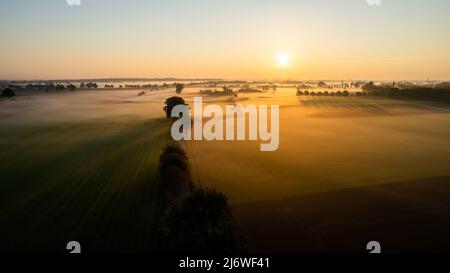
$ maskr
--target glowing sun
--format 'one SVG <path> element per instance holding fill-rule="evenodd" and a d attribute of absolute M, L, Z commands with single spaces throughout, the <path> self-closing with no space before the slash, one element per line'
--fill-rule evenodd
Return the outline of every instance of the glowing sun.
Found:
<path fill-rule="evenodd" d="M 277 66 L 280 67 L 286 67 L 288 65 L 289 61 L 289 56 L 286 54 L 280 54 L 279 56 L 278 54 L 277 61 Z"/>

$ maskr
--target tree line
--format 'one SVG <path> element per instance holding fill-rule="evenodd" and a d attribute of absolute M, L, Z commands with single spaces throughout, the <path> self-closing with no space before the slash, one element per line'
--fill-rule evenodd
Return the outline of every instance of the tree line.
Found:
<path fill-rule="evenodd" d="M 380 97 L 384 97 L 396 99 L 405 99 L 424 100 L 435 101 L 450 102 L 450 89 L 449 85 L 438 85 L 434 87 L 422 86 L 395 86 L 394 82 L 392 86 L 382 85 L 376 85 L 371 81 L 362 87 L 362 90 L 372 96 Z"/>
<path fill-rule="evenodd" d="M 299 89 L 297 91 L 297 96 L 333 96 L 344 97 L 348 97 L 352 94 L 346 90 L 342 91 L 333 92 L 323 91 L 325 92 L 320 91 L 316 92 L 312 91 L 306 91 L 308 90 L 303 91 Z M 356 94 L 359 96 L 363 96 L 362 92 L 358 92 L 354 94 Z"/>
<path fill-rule="evenodd" d="M 229 204 L 228 197 L 215 189 L 201 187 L 193 183 L 188 156 L 184 149 L 177 143 L 170 143 L 163 149 L 159 159 L 159 165 L 162 217 L 160 228 L 160 245 L 162 250 L 166 252 L 212 254 L 239 253 L 248 252 L 248 245 L 233 214 L 233 209 Z M 166 100 L 163 110 L 169 119 L 171 111 L 176 105 L 187 105 L 182 97 L 171 97 Z"/>
<path fill-rule="evenodd" d="M 302 90 L 298 86 L 296 96 L 322 96 L 329 97 L 327 96 L 346 97 L 354 96 L 357 97 L 363 97 L 367 96 L 376 97 L 381 97 L 395 99 L 405 99 L 418 100 L 431 101 L 450 102 L 450 84 L 442 83 L 432 87 L 428 86 L 396 86 L 395 82 L 391 85 L 375 85 L 372 81 L 362 86 L 362 92 L 350 92 L 346 90 L 342 91 L 314 91 Z"/>

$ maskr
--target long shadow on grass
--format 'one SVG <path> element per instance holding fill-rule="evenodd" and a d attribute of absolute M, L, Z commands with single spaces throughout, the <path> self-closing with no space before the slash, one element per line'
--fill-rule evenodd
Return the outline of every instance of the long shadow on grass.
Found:
<path fill-rule="evenodd" d="M 2 162 L 9 162 L 1 167 L 3 177 L 1 187 L 0 216 L 1 238 L 0 251 L 65 251 L 65 245 L 68 241 L 75 240 L 80 242 L 83 250 L 92 252 L 109 251 L 115 252 L 152 251 L 154 246 L 154 226 L 157 215 L 159 177 L 157 171 L 158 158 L 161 150 L 167 141 L 170 124 L 165 119 L 123 124 L 111 124 L 117 128 L 96 131 L 92 124 L 74 124 L 66 127 L 62 130 L 56 126 L 52 131 L 43 131 L 43 135 L 52 135 L 54 141 L 47 139 L 45 143 L 33 142 L 34 146 L 31 151 L 25 147 L 10 148 L 8 153 L 2 154 Z M 92 130 L 98 137 L 83 138 L 79 131 Z M 79 141 L 66 143 L 60 139 L 69 136 Z"/>

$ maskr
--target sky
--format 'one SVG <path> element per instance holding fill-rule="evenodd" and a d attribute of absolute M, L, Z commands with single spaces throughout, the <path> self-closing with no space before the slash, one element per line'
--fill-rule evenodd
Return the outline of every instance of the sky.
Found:
<path fill-rule="evenodd" d="M 0 0 L 0 79 L 61 79 L 127 77 L 152 77 L 251 79 L 294 79 L 303 80 L 326 79 L 382 80 L 450 80 L 450 1 L 444 0 L 219 0 L 81 0 L 81 5 L 68 5 L 66 0 Z"/>

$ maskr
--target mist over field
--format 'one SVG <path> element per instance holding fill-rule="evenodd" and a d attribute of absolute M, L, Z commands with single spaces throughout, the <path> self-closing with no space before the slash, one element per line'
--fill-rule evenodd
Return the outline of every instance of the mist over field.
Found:
<path fill-rule="evenodd" d="M 4 250 L 56 250 L 72 237 L 89 241 L 92 250 L 127 251 L 155 250 L 150 242 L 155 240 L 159 181 L 157 162 L 161 149 L 170 139 L 170 120 L 166 120 L 162 109 L 165 98 L 175 94 L 172 87 L 156 91 L 136 90 L 103 90 L 50 93 L 46 92 L 19 91 L 15 98 L 1 101 L 0 117 L 3 121 L 0 127 L 1 171 L 2 175 L 0 208 L 3 229 L 12 235 L 3 246 Z M 302 200 L 313 194 L 323 193 L 325 203 L 327 194 L 341 190 L 397 183 L 408 189 L 408 180 L 413 190 L 419 179 L 436 179 L 449 182 L 450 146 L 447 145 L 450 134 L 450 109 L 447 104 L 364 97 L 298 97 L 295 88 L 278 88 L 278 90 L 259 93 L 242 93 L 236 97 L 203 95 L 203 104 L 232 105 L 280 105 L 280 143 L 278 151 L 267 153 L 259 152 L 259 141 L 183 141 L 182 145 L 188 153 L 193 181 L 196 185 L 215 188 L 227 194 L 246 233 L 251 238 L 256 249 L 271 251 L 283 249 L 279 245 L 295 238 L 298 221 L 307 221 L 311 213 L 291 214 L 299 205 L 285 200 Z M 202 87 L 185 88 L 181 95 L 190 106 Z M 291 219 L 283 225 L 284 231 L 272 231 L 270 216 Z M 402 191 L 383 194 L 395 198 L 401 198 Z M 272 216 L 266 202 L 272 202 L 270 208 L 282 207 Z M 282 234 L 291 234 L 290 239 L 276 240 Z M 261 224 L 266 225 L 267 233 L 256 227 Z M 303 249 L 300 240 L 292 250 Z M 257 216 L 264 211 L 268 213 L 263 219 Z M 442 189 L 435 188 L 437 196 Z M 432 181 L 426 186 L 433 188 Z M 341 202 L 331 205 L 338 207 Z"/>

